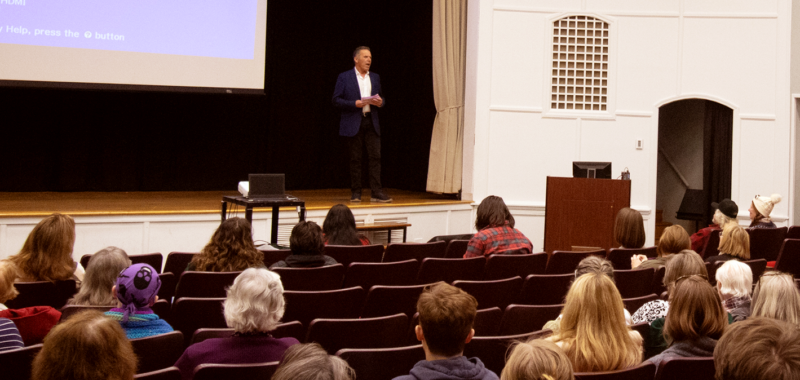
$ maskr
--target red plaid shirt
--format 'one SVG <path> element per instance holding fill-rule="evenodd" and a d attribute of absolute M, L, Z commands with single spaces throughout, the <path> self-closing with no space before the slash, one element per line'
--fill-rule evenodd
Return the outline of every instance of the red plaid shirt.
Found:
<path fill-rule="evenodd" d="M 524 236 L 520 231 L 507 225 L 502 226 L 486 228 L 480 231 L 469 241 L 467 250 L 463 257 L 468 258 L 499 253 L 506 251 L 527 248 L 530 254 L 533 250 L 533 246 L 529 239 Z"/>

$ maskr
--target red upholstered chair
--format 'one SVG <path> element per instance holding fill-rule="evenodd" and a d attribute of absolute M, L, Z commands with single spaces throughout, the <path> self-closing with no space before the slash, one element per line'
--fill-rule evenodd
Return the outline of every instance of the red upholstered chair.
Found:
<path fill-rule="evenodd" d="M 138 366 L 137 373 L 143 373 L 155 371 L 173 366 L 183 353 L 185 345 L 184 340 L 184 335 L 179 331 L 142 338 L 132 339 L 130 341 L 134 351 L 138 358 Z"/>
<path fill-rule="evenodd" d="M 655 376 L 655 380 L 715 380 L 715 369 L 713 357 L 693 357 L 689 358 L 679 357 L 672 357 L 664 360 L 659 366 Z"/>
<path fill-rule="evenodd" d="M 610 261 L 616 270 L 631 270 L 631 257 L 634 255 L 644 255 L 649 258 L 657 256 L 657 247 L 649 247 L 645 248 L 613 248 L 609 249 L 606 259 Z"/>
<path fill-rule="evenodd" d="M 277 249 L 262 249 L 264 265 L 268 268 L 277 262 L 285 260 L 291 254 L 291 250 L 287 249 L 275 250 Z"/>
<path fill-rule="evenodd" d="M 5 301 L 5 306 L 10 309 L 20 309 L 35 306 L 49 306 L 58 309 L 62 308 L 70 297 L 71 299 L 77 291 L 75 280 L 66 280 L 64 281 L 57 281 L 54 283 L 46 281 L 32 282 L 18 282 L 14 284 L 19 293 L 17 297 L 11 300 Z"/>
<path fill-rule="evenodd" d="M 574 274 L 547 275 L 531 275 L 526 278 L 519 298 L 518 304 L 535 305 L 545 305 L 562 304 L 571 284 L 574 280 Z"/>
<path fill-rule="evenodd" d="M 744 261 L 744 263 L 749 265 L 751 269 L 753 276 L 753 283 L 755 284 L 763 274 L 766 271 L 767 263 L 765 259 L 759 259 L 755 260 Z"/>
<path fill-rule="evenodd" d="M 597 250 L 595 251 L 554 251 L 547 262 L 546 274 L 561 274 L 574 273 L 575 270 L 580 261 L 591 255 L 605 257 L 605 250 Z"/>
<path fill-rule="evenodd" d="M 163 272 L 170 272 L 174 274 L 179 279 L 181 275 L 184 272 L 194 256 L 199 253 L 175 252 L 170 252 L 167 256 Z"/>
<path fill-rule="evenodd" d="M 639 365 L 631 368 L 616 371 L 598 372 L 588 372 L 582 373 L 578 372 L 574 373 L 575 379 L 586 380 L 631 380 L 652 379 L 656 371 L 656 366 L 652 362 L 646 361 Z"/>
<path fill-rule="evenodd" d="M 162 284 L 160 290 L 159 288 L 158 296 L 160 300 L 165 300 L 171 303 L 174 296 L 177 285 L 177 278 L 172 272 L 166 272 L 159 275 Z"/>
<path fill-rule="evenodd" d="M 546 269 L 548 255 L 542 251 L 541 253 L 515 255 L 513 254 L 496 254 L 488 257 L 484 271 L 483 280 L 498 280 L 518 276 L 523 279 L 532 274 L 544 274 Z"/>
<path fill-rule="evenodd" d="M 227 297 L 226 289 L 232 285 L 235 279 L 242 272 L 192 272 L 183 272 L 180 276 L 174 296 L 176 300 L 183 297 L 206 298 L 210 298 Z"/>
<path fill-rule="evenodd" d="M 717 261 L 712 263 L 708 262 L 705 263 L 706 268 L 708 275 L 708 280 L 711 285 L 714 286 L 716 285 L 716 280 L 715 275 L 718 267 L 724 263 L 724 262 Z"/>
<path fill-rule="evenodd" d="M 303 291 L 332 290 L 341 288 L 345 272 L 345 267 L 341 264 L 337 264 L 315 268 L 295 268 L 283 267 L 271 269 L 280 276 L 283 286 L 285 290 Z"/>
<path fill-rule="evenodd" d="M 655 294 L 650 294 L 645 296 L 632 298 L 623 299 L 623 303 L 626 309 L 630 314 L 634 314 L 638 309 L 646 303 L 652 301 L 659 299 L 659 296 Z"/>
<path fill-rule="evenodd" d="M 317 342 L 330 353 L 334 354 L 343 348 L 386 348 L 403 346 L 405 334 L 409 319 L 407 315 L 401 313 L 396 315 L 373 318 L 347 319 L 315 319 L 309 326 L 305 342 Z"/>
<path fill-rule="evenodd" d="M 270 379 L 277 369 L 280 363 L 275 362 L 252 364 L 201 364 L 194 369 L 193 380 L 207 380 L 230 379 Z"/>
<path fill-rule="evenodd" d="M 709 238 L 702 252 L 698 252 L 704 259 L 707 258 L 719 255 L 719 245 L 722 231 L 712 231 L 709 236 Z"/>
<path fill-rule="evenodd" d="M 413 315 L 416 311 L 416 307 L 417 301 L 424 288 L 431 284 L 422 284 L 424 285 L 402 286 L 387 286 L 377 285 L 372 287 L 368 292 L 361 316 L 363 318 L 368 318 L 391 315 L 399 313 L 403 313 L 409 316 Z"/>
<path fill-rule="evenodd" d="M 402 286 L 415 284 L 417 275 L 419 268 L 419 262 L 414 259 L 404 261 L 385 263 L 362 263 L 358 262 L 350 264 L 345 275 L 343 287 L 346 288 L 357 286 L 361 286 L 363 289 L 368 290 L 375 285 Z"/>
<path fill-rule="evenodd" d="M 776 270 L 792 274 L 796 277 L 800 277 L 800 239 L 790 239 L 786 238 L 783 243 L 775 265 Z M 754 282 L 756 281 L 756 277 L 754 277 Z"/>
<path fill-rule="evenodd" d="M 301 342 L 305 336 L 305 329 L 301 323 L 297 321 L 293 321 L 279 324 L 274 330 L 270 331 L 270 335 L 276 338 L 292 337 Z M 218 338 L 224 338 L 231 337 L 235 332 L 233 328 L 200 328 L 194 332 L 190 344 L 199 343 L 207 339 Z"/>
<path fill-rule="evenodd" d="M 144 263 L 148 264 L 154 268 L 159 274 L 162 270 L 163 256 L 160 252 L 155 252 L 157 253 L 153 253 L 134 255 L 129 255 L 129 259 L 131 260 L 132 264 Z"/>
<path fill-rule="evenodd" d="M 661 267 L 656 270 L 653 278 L 652 287 L 652 292 L 660 296 L 662 293 L 666 292 L 666 288 L 663 283 L 664 278 L 665 274 L 665 267 Z"/>
<path fill-rule="evenodd" d="M 424 259 L 429 257 L 436 258 L 444 258 L 447 243 L 443 241 L 436 241 L 438 242 L 425 243 L 421 244 L 417 243 L 392 243 L 387 247 L 384 255 L 383 262 L 389 262 L 404 261 L 410 259 L 415 259 L 420 262 Z"/>
<path fill-rule="evenodd" d="M 141 380 L 181 380 L 182 376 L 180 370 L 176 367 L 173 366 L 155 371 L 144 373 L 138 374 L 134 376 L 134 379 Z"/>
<path fill-rule="evenodd" d="M 425 353 L 421 344 L 411 346 L 390 348 L 346 349 L 339 350 L 336 355 L 345 360 L 355 371 L 357 379 L 374 379 L 376 380 L 389 379 L 408 374 L 410 370 L 418 361 L 425 360 Z"/>
<path fill-rule="evenodd" d="M 503 314 L 502 320 L 500 324 L 499 335 L 508 335 L 523 334 L 541 330 L 547 321 L 555 320 L 559 316 L 564 305 L 517 305 L 513 304 L 508 306 Z"/>
<path fill-rule="evenodd" d="M 151 308 L 154 313 L 159 316 L 160 319 L 169 320 L 171 316 L 171 304 L 168 300 L 158 299 Z"/>
<path fill-rule="evenodd" d="M 194 344 L 199 343 L 208 339 L 223 338 L 227 338 L 232 336 L 236 331 L 232 328 L 200 328 L 193 333 L 190 345 Z"/>
<path fill-rule="evenodd" d="M 284 297 L 286 304 L 286 309 L 282 320 L 286 322 L 295 321 L 299 321 L 304 326 L 308 326 L 313 319 L 320 318 L 358 318 L 364 301 L 365 293 L 361 287 L 352 287 L 352 288 L 324 291 L 284 291 Z"/>
<path fill-rule="evenodd" d="M 183 333 L 186 346 L 196 330 L 202 328 L 228 328 L 223 313 L 223 306 L 224 298 L 179 298 L 172 306 L 170 318 L 167 320 L 174 329 Z"/>
<path fill-rule="evenodd" d="M 22 348 L 4 351 L 0 351 L 0 368 L 2 368 L 3 380 L 29 380 L 31 377 L 32 363 L 35 357 L 42 348 L 43 344 L 37 344 Z"/>
<path fill-rule="evenodd" d="M 614 270 L 614 277 L 617 288 L 620 293 L 622 298 L 632 298 L 644 296 L 650 294 L 652 289 L 652 283 L 655 272 L 654 268 L 645 268 L 647 269 L 624 270 Z"/>
<path fill-rule="evenodd" d="M 511 344 L 517 341 L 526 341 L 532 339 L 547 337 L 553 333 L 549 330 L 544 330 L 524 334 L 501 336 L 475 336 L 465 347 L 464 356 L 469 357 L 479 357 L 486 367 L 497 374 L 500 374 L 505 365 L 506 354 Z"/>
<path fill-rule="evenodd" d="M 426 258 L 421 262 L 419 271 L 417 277 L 417 284 L 423 284 L 433 283 L 441 281 L 451 283 L 457 280 L 481 280 L 486 261 L 484 257 L 465 258 L 454 259 L 436 258 Z"/>
<path fill-rule="evenodd" d="M 782 228 L 770 229 L 756 229 L 748 228 L 747 230 L 750 236 L 750 258 L 753 260 L 762 258 L 768 261 L 776 261 L 782 244 L 787 235 L 788 229 L 787 227 L 780 227 Z"/>
<path fill-rule="evenodd" d="M 788 229 L 786 237 L 788 239 L 800 239 L 800 226 L 790 226 Z"/>
<path fill-rule="evenodd" d="M 445 258 L 462 258 L 466 252 L 468 246 L 469 240 L 452 240 L 449 241 L 446 249 Z"/>
<path fill-rule="evenodd" d="M 499 334 L 500 324 L 502 320 L 503 310 L 496 307 L 477 310 L 473 328 L 475 332 L 475 336 L 495 336 Z M 411 345 L 418 343 L 415 332 L 415 328 L 419 323 L 419 314 L 417 311 L 411 320 L 408 333 L 408 344 Z"/>
<path fill-rule="evenodd" d="M 384 249 L 383 245 L 379 244 L 374 245 L 360 246 L 327 245 L 325 248 L 324 254 L 336 259 L 335 260 L 346 268 L 353 262 L 359 262 L 380 263 L 383 257 Z"/>
<path fill-rule="evenodd" d="M 477 299 L 479 309 L 497 307 L 503 310 L 510 304 L 515 302 L 518 298 L 524 281 L 518 276 L 516 277 L 491 281 L 463 281 L 459 280 L 454 282 L 453 286 L 460 288 Z"/>

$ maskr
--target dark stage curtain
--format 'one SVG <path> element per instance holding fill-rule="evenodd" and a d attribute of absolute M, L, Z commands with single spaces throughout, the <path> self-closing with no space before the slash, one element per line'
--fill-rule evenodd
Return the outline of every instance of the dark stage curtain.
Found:
<path fill-rule="evenodd" d="M 706 199 L 705 221 L 710 224 L 714 211 L 710 206 L 710 202 L 718 202 L 731 196 L 732 148 L 732 133 L 733 111 L 728 107 L 712 101 L 706 101 L 704 128 L 704 147 L 703 172 L 704 180 L 703 187 Z"/>

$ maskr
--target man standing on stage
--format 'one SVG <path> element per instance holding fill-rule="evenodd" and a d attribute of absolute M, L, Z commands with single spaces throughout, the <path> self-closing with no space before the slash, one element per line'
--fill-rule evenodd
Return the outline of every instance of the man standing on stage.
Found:
<path fill-rule="evenodd" d="M 369 71 L 372 58 L 370 49 L 365 46 L 359 46 L 353 53 L 355 68 L 342 73 L 338 77 L 333 96 L 333 104 L 341 110 L 340 128 L 339 135 L 347 137 L 350 154 L 351 202 L 361 202 L 361 188 L 362 148 L 365 144 L 369 160 L 369 174 L 371 193 L 371 202 L 388 202 L 393 201 L 382 190 L 380 178 L 381 171 L 380 134 L 380 128 L 378 110 L 384 104 L 381 95 L 380 77 L 376 74 Z"/>

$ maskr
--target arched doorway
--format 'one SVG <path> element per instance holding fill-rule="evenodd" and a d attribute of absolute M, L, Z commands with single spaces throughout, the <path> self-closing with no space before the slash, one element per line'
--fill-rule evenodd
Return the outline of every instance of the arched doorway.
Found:
<path fill-rule="evenodd" d="M 665 104 L 659 108 L 658 137 L 657 185 L 656 206 L 657 213 L 656 228 L 656 239 L 660 238 L 661 230 L 671 224 L 680 224 L 691 234 L 710 223 L 713 213 L 710 203 L 731 197 L 733 110 L 725 105 L 707 99 L 684 99 Z"/>

